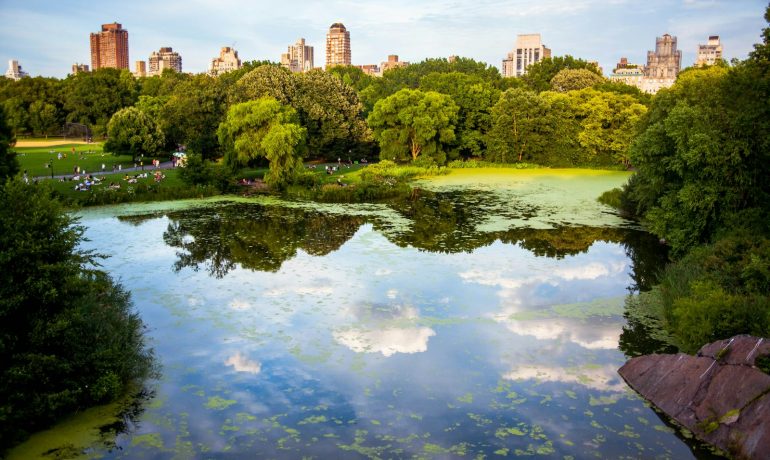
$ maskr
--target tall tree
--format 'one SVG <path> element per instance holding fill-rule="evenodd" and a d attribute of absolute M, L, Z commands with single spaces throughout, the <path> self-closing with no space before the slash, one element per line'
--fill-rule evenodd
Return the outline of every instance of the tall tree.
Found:
<path fill-rule="evenodd" d="M 14 152 L 11 149 L 15 143 L 13 133 L 6 121 L 6 114 L 1 104 L 0 106 L 0 184 L 17 173 L 19 172 L 19 165 Z"/>
<path fill-rule="evenodd" d="M 107 68 L 103 68 L 92 72 L 76 74 L 67 78 L 64 83 L 64 108 L 67 113 L 66 121 L 80 123 L 90 126 L 95 135 L 105 135 L 108 122 L 114 113 L 123 108 L 132 106 L 136 102 L 137 94 L 137 84 L 130 71 Z"/>
<path fill-rule="evenodd" d="M 302 158 L 305 151 L 306 130 L 299 123 L 299 118 L 293 108 L 282 104 L 272 97 L 264 97 L 259 99 L 233 105 L 229 109 L 225 120 L 221 123 L 217 132 L 220 143 L 225 147 L 225 161 L 231 165 L 244 165 L 255 158 L 264 157 L 269 161 L 269 171 L 264 180 L 272 187 L 281 188 L 291 182 L 302 165 Z"/>
<path fill-rule="evenodd" d="M 136 108 L 130 107 L 119 111 L 111 118 L 107 128 L 108 138 L 104 145 L 104 151 L 116 154 L 131 154 L 135 160 L 143 155 L 151 156 L 159 153 L 164 144 L 164 136 L 153 120 L 143 112 Z"/>
<path fill-rule="evenodd" d="M 500 98 L 500 91 L 490 83 L 483 80 L 479 77 L 458 72 L 449 73 L 432 73 L 427 75 L 420 80 L 420 89 L 424 91 L 434 91 L 449 95 L 458 106 L 457 143 L 460 154 L 466 157 L 473 156 L 481 156 L 486 150 L 486 135 L 491 123 L 491 109 Z"/>
<path fill-rule="evenodd" d="M 219 124 L 223 119 L 226 109 L 226 96 L 220 83 L 216 78 L 200 74 L 178 84 L 161 111 L 159 123 L 160 127 L 167 137 L 170 144 L 175 145 L 179 144 L 184 145 L 192 151 L 202 154 L 204 158 L 212 158 L 220 156 L 220 146 L 217 140 L 216 131 Z"/>
<path fill-rule="evenodd" d="M 382 159 L 394 159 L 398 161 L 417 160 L 420 156 L 430 158 L 440 165 L 446 162 L 447 152 L 456 140 L 455 132 L 458 108 L 449 96 L 431 91 L 425 92 L 418 90 L 403 89 L 377 103 L 368 118 L 368 122 L 380 146 Z"/>
<path fill-rule="evenodd" d="M 557 120 L 547 100 L 530 90 L 518 88 L 505 91 L 498 102 L 492 109 L 492 125 L 489 133 L 488 148 L 485 158 L 490 161 L 505 163 L 516 161 L 525 161 L 540 162 L 542 157 L 550 147 L 553 136 L 557 128 Z"/>

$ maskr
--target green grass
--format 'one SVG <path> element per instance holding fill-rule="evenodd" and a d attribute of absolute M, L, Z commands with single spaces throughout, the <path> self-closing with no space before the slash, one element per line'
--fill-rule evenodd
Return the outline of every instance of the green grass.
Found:
<path fill-rule="evenodd" d="M 202 197 L 215 195 L 219 193 L 214 186 L 189 186 L 181 181 L 178 169 L 162 170 L 167 177 L 159 182 L 155 182 L 152 171 L 147 171 L 149 177 L 137 179 L 136 183 L 130 184 L 124 179 L 127 173 L 132 178 L 139 172 L 133 172 L 100 176 L 103 180 L 100 185 L 93 185 L 89 191 L 78 191 L 74 189 L 77 182 L 67 180 L 63 181 L 56 179 L 43 181 L 51 186 L 55 194 L 68 206 L 81 206 L 104 205 L 131 202 L 156 201 Z M 120 189 L 112 190 L 109 187 L 110 182 L 121 185 Z"/>
<path fill-rule="evenodd" d="M 30 177 L 51 176 L 51 169 L 46 166 L 52 162 L 54 175 L 72 175 L 76 165 L 89 172 L 96 172 L 101 170 L 102 163 L 106 164 L 106 170 L 111 172 L 113 165 L 121 164 L 124 168 L 133 166 L 134 164 L 130 155 L 123 155 L 117 156 L 103 152 L 102 144 L 65 144 L 49 147 L 17 147 L 13 149 L 17 154 L 21 172 L 26 170 Z M 151 165 L 152 158 L 145 157 L 144 161 L 145 165 Z M 66 154 L 66 158 L 57 159 L 57 153 Z M 73 146 L 76 154 L 71 154 Z M 163 156 L 162 160 L 167 159 Z"/>

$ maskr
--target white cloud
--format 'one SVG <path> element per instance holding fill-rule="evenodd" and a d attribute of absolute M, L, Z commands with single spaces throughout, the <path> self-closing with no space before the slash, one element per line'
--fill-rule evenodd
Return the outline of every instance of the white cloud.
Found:
<path fill-rule="evenodd" d="M 255 375 L 261 373 L 261 363 L 248 359 L 245 355 L 240 352 L 236 352 L 236 354 L 231 356 L 225 361 L 225 365 L 233 367 L 236 372 L 241 372 L 255 374 Z"/>
<path fill-rule="evenodd" d="M 413 354 L 427 351 L 428 342 L 429 338 L 435 335 L 435 331 L 427 327 L 413 327 L 411 328 L 390 328 L 378 330 L 367 330 L 355 328 L 334 331 L 333 336 L 338 343 L 347 347 L 356 353 L 382 353 L 386 358 L 398 353 Z"/>
<path fill-rule="evenodd" d="M 626 391 L 627 387 L 619 377 L 615 365 L 594 366 L 587 366 L 572 368 L 565 368 L 553 366 L 537 365 L 517 366 L 502 376 L 506 380 L 535 380 L 541 382 L 553 382 L 577 384 L 596 390 L 621 393 Z"/>

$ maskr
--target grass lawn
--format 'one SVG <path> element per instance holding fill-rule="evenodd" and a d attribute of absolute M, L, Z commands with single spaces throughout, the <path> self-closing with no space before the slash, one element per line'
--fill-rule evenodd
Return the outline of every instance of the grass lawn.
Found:
<path fill-rule="evenodd" d="M 51 169 L 47 167 L 49 163 L 53 164 L 53 175 L 73 174 L 75 166 L 80 166 L 81 170 L 85 169 L 88 173 L 102 170 L 100 165 L 105 164 L 106 170 L 111 172 L 113 165 L 120 165 L 131 168 L 134 164 L 130 155 L 116 156 L 102 151 L 102 144 L 94 143 L 90 144 L 63 144 L 55 146 L 35 147 L 17 147 L 13 149 L 16 153 L 22 173 L 25 169 L 30 177 L 51 176 Z M 145 165 L 151 164 L 151 158 L 144 158 Z M 66 158 L 58 159 L 58 153 L 66 154 Z"/>
<path fill-rule="evenodd" d="M 93 205 L 112 204 L 136 201 L 151 201 L 209 196 L 218 192 L 212 188 L 202 189 L 186 185 L 180 178 L 178 169 L 162 170 L 166 177 L 159 182 L 155 181 L 153 171 L 147 170 L 147 178 L 138 178 L 136 183 L 130 183 L 125 179 L 126 173 L 131 179 L 141 172 L 133 172 L 118 174 L 108 174 L 97 177 L 103 180 L 99 185 L 92 185 L 89 191 L 79 191 L 74 188 L 79 182 L 68 180 L 62 181 L 58 179 L 45 179 L 41 181 L 49 184 L 60 197 L 64 203 L 74 205 Z M 113 190 L 108 186 L 112 183 L 121 185 L 119 189 Z"/>

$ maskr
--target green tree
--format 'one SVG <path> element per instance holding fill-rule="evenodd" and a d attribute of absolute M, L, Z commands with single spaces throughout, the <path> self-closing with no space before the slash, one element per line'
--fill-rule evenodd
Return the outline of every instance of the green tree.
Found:
<path fill-rule="evenodd" d="M 20 134 L 29 131 L 29 114 L 25 106 L 23 100 L 17 96 L 5 100 L 2 105 L 5 113 L 7 123 L 11 130 L 16 134 Z"/>
<path fill-rule="evenodd" d="M 130 154 L 135 160 L 142 155 L 152 156 L 158 154 L 164 143 L 164 136 L 152 119 L 143 112 L 133 106 L 119 111 L 113 116 L 108 125 L 108 138 L 104 145 L 104 150 L 118 155 L 123 154 Z"/>
<path fill-rule="evenodd" d="M 290 104 L 295 98 L 296 90 L 296 81 L 291 72 L 284 68 L 277 65 L 264 65 L 258 67 L 244 75 L 241 79 L 238 80 L 229 96 L 229 103 L 232 104 L 254 100 L 264 97 L 271 97 L 283 104 Z"/>
<path fill-rule="evenodd" d="M 568 69 L 586 69 L 602 76 L 596 66 L 582 59 L 575 58 L 569 55 L 563 57 L 559 56 L 545 58 L 527 67 L 525 75 L 521 77 L 528 87 L 538 92 L 546 91 L 551 89 L 551 81 L 561 70 Z"/>
<path fill-rule="evenodd" d="M 432 73 L 427 75 L 420 80 L 420 89 L 424 91 L 434 91 L 449 95 L 458 106 L 457 143 L 460 154 L 466 157 L 471 156 L 482 156 L 486 149 L 486 135 L 491 123 L 491 110 L 500 98 L 500 91 L 490 83 L 486 82 L 479 77 L 458 72 Z"/>
<path fill-rule="evenodd" d="M 264 179 L 271 187 L 282 188 L 293 180 L 296 174 L 302 167 L 302 158 L 305 151 L 305 142 L 306 130 L 300 126 L 298 117 L 295 110 L 270 97 L 264 97 L 256 100 L 233 105 L 229 109 L 225 120 L 221 123 L 217 132 L 220 142 L 225 148 L 225 161 L 232 166 L 243 165 L 256 158 L 263 157 L 269 161 L 269 172 Z"/>
<path fill-rule="evenodd" d="M 29 123 L 33 133 L 40 134 L 47 136 L 58 127 L 58 116 L 56 106 L 41 100 L 39 100 L 32 103 L 29 110 Z"/>
<path fill-rule="evenodd" d="M 184 145 L 190 150 L 201 153 L 206 158 L 213 158 L 220 155 L 220 146 L 217 140 L 216 131 L 224 116 L 226 108 L 226 95 L 223 87 L 217 79 L 201 73 L 177 85 L 160 112 L 159 125 L 163 132 L 167 137 L 167 141 L 171 146 Z"/>
<path fill-rule="evenodd" d="M 430 158 L 440 165 L 446 163 L 447 151 L 456 140 L 455 132 L 458 108 L 449 96 L 431 91 L 425 92 L 418 90 L 403 89 L 377 103 L 368 118 L 368 122 L 380 146 L 382 159 L 394 159 L 398 161 L 417 160 L 419 156 Z"/>
<path fill-rule="evenodd" d="M 289 103 L 298 113 L 302 126 L 307 129 L 308 144 L 311 154 L 329 159 L 334 159 L 344 156 L 358 145 L 371 139 L 371 134 L 365 121 L 362 117 L 362 107 L 355 89 L 333 75 L 318 69 L 295 76 L 295 94 Z"/>
<path fill-rule="evenodd" d="M 3 371 L 0 375 L 0 451 L 21 440 L 30 432 L 44 428 L 63 416 L 89 406 L 107 402 L 120 396 L 130 384 L 138 383 L 152 371 L 152 352 L 144 348 L 141 319 L 133 312 L 129 295 L 105 273 L 95 269 L 97 255 L 80 248 L 84 228 L 52 198 L 45 185 L 28 185 L 17 178 L 0 186 L 0 281 L 0 359 L 3 363 Z"/>
<path fill-rule="evenodd" d="M 590 163 L 597 164 L 618 164 L 629 165 L 629 149 L 642 117 L 648 109 L 633 97 L 609 92 L 603 92 L 588 88 L 580 91 L 575 91 L 568 94 L 572 102 L 575 112 L 580 120 L 581 128 L 578 138 L 581 147 L 587 151 Z"/>
<path fill-rule="evenodd" d="M 574 69 L 566 68 L 559 71 L 550 81 L 551 87 L 554 91 L 561 92 L 565 92 L 593 87 L 607 80 L 595 72 L 587 69 Z"/>
<path fill-rule="evenodd" d="M 491 112 L 492 124 L 489 134 L 488 149 L 485 158 L 489 161 L 504 163 L 516 161 L 526 161 L 539 162 L 549 149 L 557 127 L 557 120 L 548 101 L 532 91 L 525 89 L 518 88 L 508 90 L 503 93 Z"/>
<path fill-rule="evenodd" d="M 0 184 L 4 183 L 8 178 L 12 177 L 19 172 L 19 165 L 15 153 L 10 149 L 16 143 L 12 131 L 6 122 L 6 117 L 4 109 L 0 105 Z"/>
<path fill-rule="evenodd" d="M 129 71 L 109 68 L 105 68 L 90 72 L 84 72 L 68 77 L 64 83 L 64 109 L 67 114 L 66 121 L 85 124 L 91 127 L 94 134 L 101 137 L 106 134 L 108 123 L 112 116 L 120 109 L 132 106 L 135 102 L 138 94 L 136 81 Z"/>

